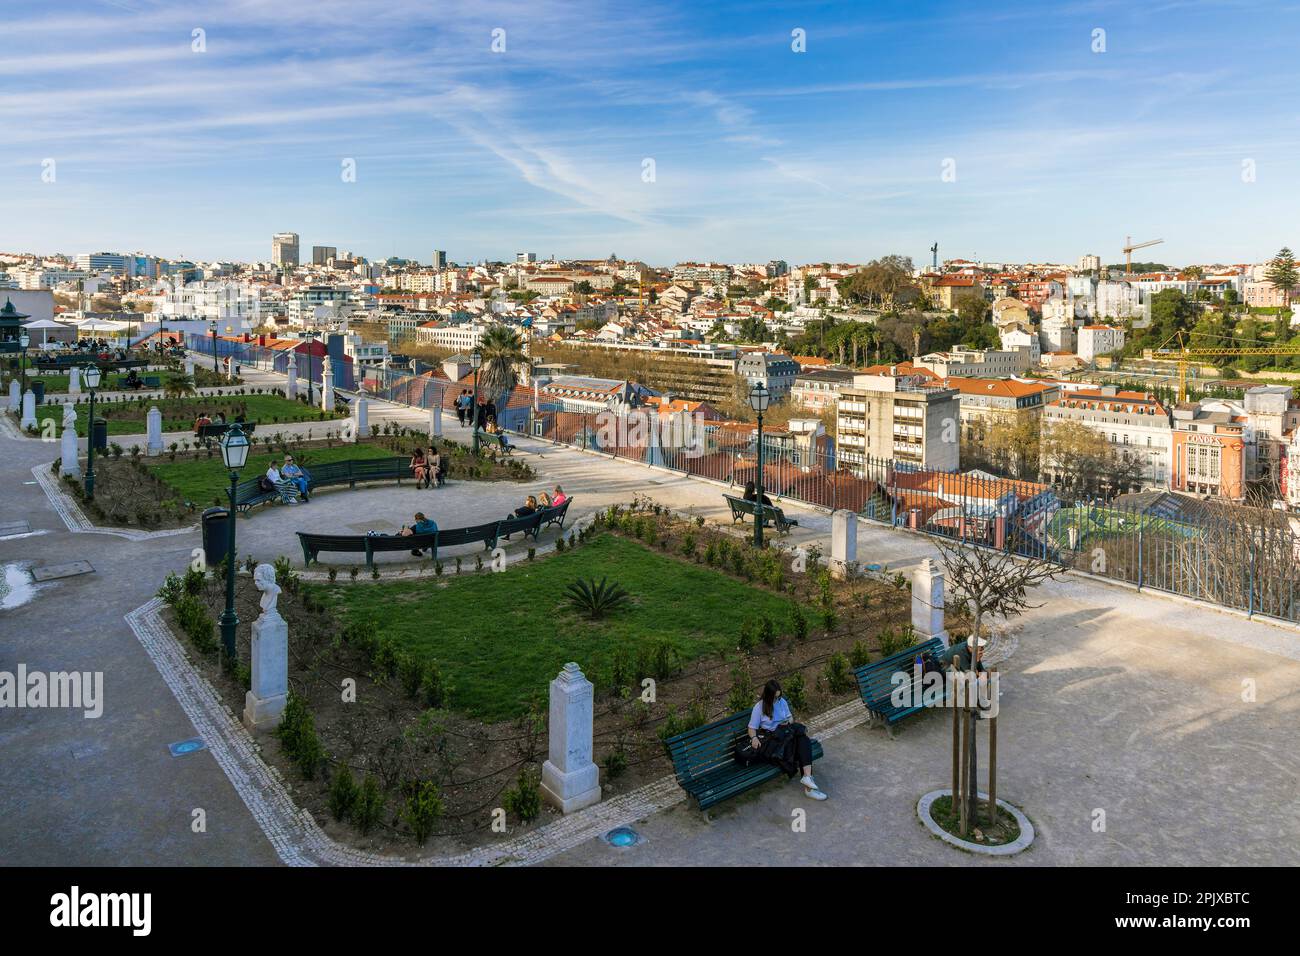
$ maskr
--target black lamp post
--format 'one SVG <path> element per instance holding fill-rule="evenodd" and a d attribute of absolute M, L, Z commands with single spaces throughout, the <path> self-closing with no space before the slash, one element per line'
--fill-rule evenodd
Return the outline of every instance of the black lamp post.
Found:
<path fill-rule="evenodd" d="M 764 451 L 763 440 L 763 414 L 768 407 L 770 400 L 770 392 L 764 384 L 760 383 L 753 386 L 749 395 L 749 401 L 757 416 L 757 466 L 755 504 L 755 522 L 754 545 L 760 549 L 763 545 L 763 526 L 764 518 L 763 499 L 764 495 L 763 482 Z"/>
<path fill-rule="evenodd" d="M 471 424 L 472 432 L 472 452 L 477 456 L 479 452 L 480 444 L 478 432 L 479 426 L 478 382 L 479 370 L 482 364 L 482 353 L 475 349 L 470 356 L 470 362 L 474 372 L 474 377 Z"/>
<path fill-rule="evenodd" d="M 230 485 L 228 492 L 230 505 L 227 518 L 226 593 L 226 605 L 219 622 L 224 650 L 230 661 L 234 661 L 236 650 L 235 636 L 238 618 L 234 607 L 236 534 L 235 530 L 237 489 L 240 470 L 245 466 L 251 443 L 237 422 L 230 426 L 220 443 L 223 462 L 229 471 Z"/>
<path fill-rule="evenodd" d="M 317 334 L 315 331 L 304 331 L 299 333 L 299 337 L 307 340 L 308 346 L 308 358 L 309 362 L 308 377 L 308 405 L 314 404 L 313 395 L 314 356 L 312 346 Z"/>
<path fill-rule="evenodd" d="M 30 343 L 30 337 L 28 331 L 21 331 L 18 339 L 21 349 L 21 393 L 25 395 L 26 389 L 25 377 L 27 364 L 27 350 Z"/>
<path fill-rule="evenodd" d="M 89 415 L 87 431 L 87 444 L 88 456 L 87 469 L 84 481 L 84 486 L 87 499 L 93 500 L 95 475 L 94 468 L 95 418 L 95 394 L 101 379 L 101 369 L 93 362 L 84 368 L 83 373 L 86 386 L 89 392 Z"/>
<path fill-rule="evenodd" d="M 214 319 L 211 326 L 213 369 L 214 374 L 219 374 L 217 350 L 217 324 Z"/>

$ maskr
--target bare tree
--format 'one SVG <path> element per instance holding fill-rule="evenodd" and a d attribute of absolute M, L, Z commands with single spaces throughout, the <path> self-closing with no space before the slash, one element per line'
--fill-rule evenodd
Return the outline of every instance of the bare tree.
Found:
<path fill-rule="evenodd" d="M 1015 555 L 1014 540 L 1007 550 L 993 549 L 936 538 L 945 566 L 945 580 L 954 604 L 966 607 L 972 618 L 972 651 L 966 676 L 968 692 L 965 706 L 966 718 L 964 732 L 961 721 L 954 719 L 953 755 L 961 755 L 954 763 L 954 789 L 952 806 L 955 812 L 960 808 L 963 836 L 971 822 L 976 819 L 978 787 L 977 733 L 979 708 L 969 706 L 970 694 L 977 687 L 980 638 L 983 634 L 985 616 L 1014 617 L 1035 606 L 1029 602 L 1028 589 L 1059 575 L 1063 569 L 1052 563 L 1034 558 L 1021 558 Z M 996 821 L 994 768 L 990 765 L 990 823 Z M 958 767 L 965 768 L 963 773 L 957 774 Z"/>

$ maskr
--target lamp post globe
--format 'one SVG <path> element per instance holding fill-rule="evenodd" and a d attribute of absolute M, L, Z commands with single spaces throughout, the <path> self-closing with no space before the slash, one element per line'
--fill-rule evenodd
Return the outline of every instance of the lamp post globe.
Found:
<path fill-rule="evenodd" d="M 764 469 L 763 416 L 770 403 L 770 390 L 761 382 L 751 388 L 749 395 L 749 402 L 757 417 L 757 465 L 755 485 L 755 520 L 754 545 L 760 549 L 763 545 L 763 526 L 765 518 L 763 501 L 764 495 L 763 483 Z"/>
<path fill-rule="evenodd" d="M 251 443 L 238 423 L 230 426 L 221 440 L 220 445 L 223 463 L 229 472 L 230 483 L 228 491 L 229 507 L 227 518 L 226 579 L 226 597 L 225 608 L 220 619 L 220 628 L 224 653 L 232 663 L 236 654 L 235 637 L 238 619 L 234 604 L 235 566 L 235 523 L 239 473 L 246 463 Z"/>

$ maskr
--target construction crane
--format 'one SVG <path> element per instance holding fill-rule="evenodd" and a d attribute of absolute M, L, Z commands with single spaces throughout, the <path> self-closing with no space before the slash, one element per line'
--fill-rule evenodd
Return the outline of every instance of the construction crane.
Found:
<path fill-rule="evenodd" d="M 1126 257 L 1126 275 L 1131 273 L 1131 268 L 1132 262 L 1131 253 L 1135 250 L 1144 248 L 1162 243 L 1164 239 L 1157 239 L 1135 244 L 1132 241 L 1131 236 L 1128 236 L 1123 251 Z"/>
<path fill-rule="evenodd" d="M 1178 399 L 1180 403 L 1187 401 L 1187 370 L 1189 361 L 1198 361 L 1213 362 L 1218 359 L 1260 356 L 1278 356 L 1293 355 L 1300 356 L 1300 346 L 1187 348 L 1181 331 L 1178 335 L 1178 348 L 1160 348 L 1147 351 L 1150 358 L 1168 358 L 1176 361 L 1178 369 Z"/>

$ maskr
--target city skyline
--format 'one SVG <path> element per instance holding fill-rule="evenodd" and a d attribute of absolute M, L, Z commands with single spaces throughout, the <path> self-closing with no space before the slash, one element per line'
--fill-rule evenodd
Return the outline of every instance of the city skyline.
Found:
<path fill-rule="evenodd" d="M 790 6 L 605 5 L 603 13 L 546 5 L 325 4 L 254 5 L 71 4 L 62 12 L 5 24 L 19 50 L 0 64 L 10 93 L 0 103 L 8 134 L 0 196 L 12 219 L 2 243 L 16 251 L 142 250 L 175 259 L 269 260 L 269 235 L 294 230 L 305 249 L 326 243 L 379 261 L 393 255 L 425 262 L 435 247 L 454 261 L 509 260 L 519 248 L 570 259 L 618 255 L 661 265 L 681 260 L 855 262 L 898 251 L 922 263 L 936 240 L 943 258 L 1072 263 L 1087 252 L 1119 263 L 1124 237 L 1166 239 L 1154 257 L 1171 263 L 1264 261 L 1290 240 L 1282 221 L 1295 211 L 1296 125 L 1272 104 L 1282 76 L 1255 69 L 1284 55 L 1293 8 L 1251 21 L 1232 3 L 1169 3 L 1156 12 L 1107 3 L 1068 4 L 1049 10 L 1018 3 L 984 15 L 947 3 L 922 16 L 899 4 Z"/>

